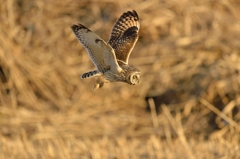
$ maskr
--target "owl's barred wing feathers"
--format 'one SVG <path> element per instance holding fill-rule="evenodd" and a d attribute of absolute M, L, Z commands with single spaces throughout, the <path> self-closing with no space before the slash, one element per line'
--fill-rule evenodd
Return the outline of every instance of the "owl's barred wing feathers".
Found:
<path fill-rule="evenodd" d="M 101 73 L 103 73 L 110 69 L 117 72 L 121 71 L 121 69 L 118 64 L 116 58 L 114 51 L 111 46 L 110 46 L 103 40 L 101 38 L 86 27 L 81 24 L 77 24 L 79 25 L 75 25 L 71 26 L 73 32 L 79 41 L 85 48 L 87 51 L 90 58 L 94 64 L 98 69 Z"/>
<path fill-rule="evenodd" d="M 116 55 L 117 60 L 119 60 L 125 62 L 127 65 L 128 61 L 128 60 L 132 50 L 136 43 L 138 38 L 138 34 L 140 27 L 140 20 L 136 11 L 134 9 L 132 12 L 130 11 L 127 12 L 122 14 L 120 18 L 118 19 L 113 27 L 111 32 L 109 41 L 108 42 L 114 50 Z"/>

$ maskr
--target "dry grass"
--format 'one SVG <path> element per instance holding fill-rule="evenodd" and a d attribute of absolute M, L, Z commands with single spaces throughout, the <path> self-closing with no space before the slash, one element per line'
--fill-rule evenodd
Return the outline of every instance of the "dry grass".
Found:
<path fill-rule="evenodd" d="M 0 150 L 0 158 L 77 158 L 81 159 L 88 158 L 147 158 L 240 158 L 240 77 L 240 2 L 236 0 L 187 0 L 183 1 L 143 0 L 130 1 L 126 0 L 117 1 L 105 0 L 100 2 L 96 1 L 75 1 L 71 0 L 57 1 L 6 0 L 1 2 L 0 9 Z M 84 80 L 78 79 L 81 74 L 94 68 L 85 50 L 78 42 L 71 31 L 70 26 L 76 23 L 81 23 L 88 27 L 107 41 L 110 29 L 117 18 L 124 12 L 133 9 L 137 11 L 141 19 L 140 38 L 131 56 L 130 64 L 140 69 L 142 77 L 140 85 L 132 86 L 122 83 L 115 83 L 107 84 L 100 90 L 92 91 L 94 79 Z"/>

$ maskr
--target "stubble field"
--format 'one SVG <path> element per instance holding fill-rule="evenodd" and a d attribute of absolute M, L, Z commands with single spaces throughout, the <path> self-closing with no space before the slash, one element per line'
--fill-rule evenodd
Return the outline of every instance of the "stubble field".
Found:
<path fill-rule="evenodd" d="M 105 0 L 101 1 L 75 0 L 56 1 L 6 0 L 1 2 L 0 12 L 0 158 L 7 159 L 16 158 L 43 159 L 47 158 L 56 159 L 96 159 L 101 158 L 116 159 L 127 158 L 131 159 L 190 158 L 240 158 L 240 28 L 240 2 L 236 0 L 186 0 L 182 1 L 168 0 L 143 0 L 129 1 L 125 0 L 117 1 Z M 87 71 L 95 69 L 86 51 L 77 40 L 71 30 L 71 25 L 81 23 L 107 41 L 113 24 L 122 13 L 133 9 L 137 11 L 141 21 L 140 36 L 128 62 L 142 71 L 140 84 L 133 86 L 122 83 L 111 83 L 96 91 L 91 90 L 96 79 L 83 80 L 78 77 Z"/>

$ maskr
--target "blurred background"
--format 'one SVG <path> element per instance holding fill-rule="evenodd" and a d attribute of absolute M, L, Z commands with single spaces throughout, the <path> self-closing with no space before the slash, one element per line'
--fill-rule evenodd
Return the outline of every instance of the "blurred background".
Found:
<path fill-rule="evenodd" d="M 118 1 L 110 0 L 67 0 L 63 1 L 47 0 L 40 1 L 24 0 L 1 0 L 0 15 L 0 158 L 54 158 L 58 159 L 73 158 L 85 159 L 96 158 L 134 158 L 138 159 L 177 158 L 240 158 L 240 88 L 240 0 L 184 0 L 180 1 L 172 0 L 137 0 L 133 1 L 125 0 Z M 123 83 L 111 83 L 96 91 L 92 91 L 95 79 L 81 80 L 79 76 L 87 71 L 95 69 L 85 50 L 75 37 L 70 28 L 73 24 L 81 23 L 107 41 L 113 24 L 122 13 L 135 9 L 141 19 L 140 37 L 131 55 L 129 64 L 141 70 L 141 80 L 140 84 L 133 86 Z"/>

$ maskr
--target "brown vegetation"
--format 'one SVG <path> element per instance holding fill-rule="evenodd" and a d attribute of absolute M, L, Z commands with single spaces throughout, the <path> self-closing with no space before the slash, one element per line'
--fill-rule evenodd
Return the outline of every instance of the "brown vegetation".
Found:
<path fill-rule="evenodd" d="M 6 0 L 1 2 L 0 11 L 0 158 L 16 158 L 77 158 L 82 159 L 95 158 L 133 158 L 137 159 L 158 158 L 240 158 L 240 74 L 240 0 L 186 0 L 182 1 L 168 0 L 141 0 L 131 1 L 125 0 L 117 1 L 105 0 L 101 1 L 75 0 L 56 1 Z M 133 87 L 123 83 L 111 83 L 96 91 L 91 90 L 96 79 L 81 80 L 79 76 L 83 73 L 94 68 L 85 50 L 74 36 L 70 28 L 71 24 L 82 23 L 107 41 L 112 25 L 123 12 L 135 9 L 141 18 L 140 38 L 131 55 L 130 64 L 141 70 L 141 83 Z"/>

